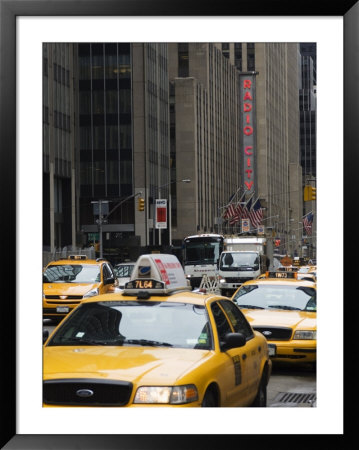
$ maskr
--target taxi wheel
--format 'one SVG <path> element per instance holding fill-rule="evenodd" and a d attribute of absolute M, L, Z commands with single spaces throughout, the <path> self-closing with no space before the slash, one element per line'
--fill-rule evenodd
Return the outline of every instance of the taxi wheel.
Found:
<path fill-rule="evenodd" d="M 216 396 L 213 390 L 212 389 L 208 389 L 205 394 L 202 403 L 201 407 L 217 407 L 217 401 Z"/>
<path fill-rule="evenodd" d="M 267 391 L 266 376 L 265 372 L 264 372 L 261 379 L 258 390 L 257 394 L 251 406 L 254 407 L 266 407 L 267 405 Z"/>

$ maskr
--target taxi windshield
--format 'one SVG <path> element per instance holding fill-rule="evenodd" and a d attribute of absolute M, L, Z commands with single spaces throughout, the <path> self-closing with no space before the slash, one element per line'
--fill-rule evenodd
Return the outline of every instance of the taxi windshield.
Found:
<path fill-rule="evenodd" d="M 251 284 L 242 286 L 233 297 L 233 301 L 241 308 L 256 309 L 278 309 L 287 310 L 316 311 L 316 291 L 314 288 L 302 286 L 292 286 L 261 284 Z"/>
<path fill-rule="evenodd" d="M 97 265 L 66 264 L 60 265 L 52 265 L 48 267 L 43 274 L 43 283 L 97 283 L 101 281 L 100 272 L 100 267 Z"/>
<path fill-rule="evenodd" d="M 210 326 L 205 307 L 191 304 L 169 302 L 124 301 L 108 302 L 85 303 L 79 306 L 55 333 L 48 346 L 98 345 L 119 346 L 152 346 L 173 347 L 191 349 L 204 349 L 209 350 L 213 348 Z"/>

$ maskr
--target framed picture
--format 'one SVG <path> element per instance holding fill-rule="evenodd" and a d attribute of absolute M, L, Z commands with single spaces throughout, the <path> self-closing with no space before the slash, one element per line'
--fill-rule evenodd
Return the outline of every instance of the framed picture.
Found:
<path fill-rule="evenodd" d="M 332 250 L 338 266 L 342 264 L 343 224 L 341 218 L 345 205 L 352 215 L 354 198 L 353 185 L 358 167 L 356 147 L 358 140 L 358 30 L 359 8 L 356 1 L 343 1 L 337 5 L 316 3 L 266 2 L 259 1 L 213 4 L 202 5 L 187 0 L 175 3 L 164 0 L 143 1 L 101 0 L 76 1 L 46 0 L 19 2 L 15 0 L 0 0 L 0 144 L 0 161 L 3 213 L 3 254 L 4 280 L 2 342 L 2 366 L 3 370 L 1 448 L 77 448 L 162 449 L 201 445 L 205 440 L 210 446 L 237 445 L 239 439 L 249 445 L 266 443 L 272 440 L 280 447 L 280 436 L 289 432 L 279 424 L 287 424 L 286 411 L 247 411 L 239 410 L 188 412 L 184 415 L 174 415 L 171 422 L 162 415 L 157 418 L 145 408 L 139 413 L 116 411 L 110 419 L 109 411 L 72 408 L 67 423 L 58 408 L 42 409 L 41 355 L 42 329 L 38 316 L 41 311 L 41 297 L 42 159 L 41 42 L 178 42 L 182 41 L 231 42 L 301 42 L 318 42 L 318 63 L 321 70 L 326 70 L 330 81 L 332 72 L 340 73 L 337 64 L 344 60 L 344 85 L 327 86 L 325 93 L 334 97 L 336 106 L 343 95 L 344 111 L 339 107 L 334 112 L 338 128 L 327 130 L 339 144 L 336 154 L 337 169 L 323 185 L 325 189 L 334 177 L 338 186 L 332 197 L 323 202 L 323 222 L 330 222 L 332 240 L 333 232 L 331 218 L 335 204 L 337 232 Z M 334 337 L 337 360 L 324 341 L 320 346 L 325 358 L 320 375 L 335 398 L 335 410 L 323 419 L 321 405 L 316 409 L 306 410 L 308 425 L 292 428 L 288 431 L 304 444 L 307 434 L 331 435 L 329 439 L 340 440 L 344 437 L 342 422 L 343 405 L 338 386 L 342 382 L 341 335 Z M 21 80 L 24 75 L 35 76 L 33 90 L 23 92 Z M 331 24 L 336 33 L 343 29 L 343 49 L 330 37 Z M 353 221 L 348 217 L 346 235 L 354 236 Z M 27 107 L 25 116 L 20 106 L 24 100 L 33 106 L 33 115 Z M 323 282 L 321 291 L 330 297 L 333 292 Z M 23 307 L 26 300 L 34 304 L 33 310 L 27 317 L 28 306 Z M 349 317 L 351 304 L 346 306 L 345 318 Z M 323 330 L 332 317 L 322 321 Z M 343 181 L 347 182 L 342 203 Z M 283 422 L 272 419 L 276 413 Z M 292 408 L 291 415 L 302 414 Z M 23 383 L 24 374 L 28 375 L 28 382 Z M 326 239 L 329 233 L 322 224 Z M 339 169 L 344 168 L 344 180 Z M 27 39 L 31 45 L 23 46 Z M 340 147 L 344 141 L 344 154 Z M 323 258 L 323 267 L 328 268 Z M 22 199 L 26 191 L 26 202 Z"/>

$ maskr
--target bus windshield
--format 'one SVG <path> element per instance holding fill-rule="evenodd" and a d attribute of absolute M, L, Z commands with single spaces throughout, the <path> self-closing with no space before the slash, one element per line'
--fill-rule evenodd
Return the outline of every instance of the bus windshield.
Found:
<path fill-rule="evenodd" d="M 216 264 L 218 260 L 223 249 L 223 238 L 219 237 L 205 237 L 199 238 L 188 238 L 184 240 L 184 265 L 199 264 Z"/>

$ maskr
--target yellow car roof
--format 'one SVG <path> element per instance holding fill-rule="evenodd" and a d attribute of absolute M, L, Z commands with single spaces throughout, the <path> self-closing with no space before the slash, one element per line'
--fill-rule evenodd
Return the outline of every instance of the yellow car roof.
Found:
<path fill-rule="evenodd" d="M 99 265 L 107 261 L 102 260 L 100 261 L 97 261 L 93 259 L 86 259 L 82 260 L 78 259 L 59 259 L 61 260 L 51 261 L 48 265 L 48 266 L 57 265 L 67 265 L 65 264 L 74 265 L 83 265 L 87 264 L 94 265 Z"/>
<path fill-rule="evenodd" d="M 82 300 L 81 304 L 82 303 L 100 302 L 107 301 L 109 302 L 114 301 L 130 301 L 139 300 L 149 302 L 157 302 L 159 301 L 164 302 L 169 301 L 167 302 L 189 303 L 197 305 L 204 305 L 209 299 L 214 298 L 218 298 L 218 295 L 212 294 L 194 293 L 189 291 L 187 292 L 178 292 L 168 295 L 159 295 L 154 293 L 147 299 L 140 298 L 135 294 L 130 295 L 121 293 L 112 293 L 102 294 L 97 296 Z"/>
<path fill-rule="evenodd" d="M 289 279 L 269 278 L 262 278 L 258 279 L 255 279 L 244 282 L 242 286 L 245 285 L 255 284 L 262 285 L 270 284 L 277 285 L 284 285 L 291 286 L 295 285 L 300 286 L 304 286 L 316 288 L 316 283 L 312 281 L 306 280 Z"/>

